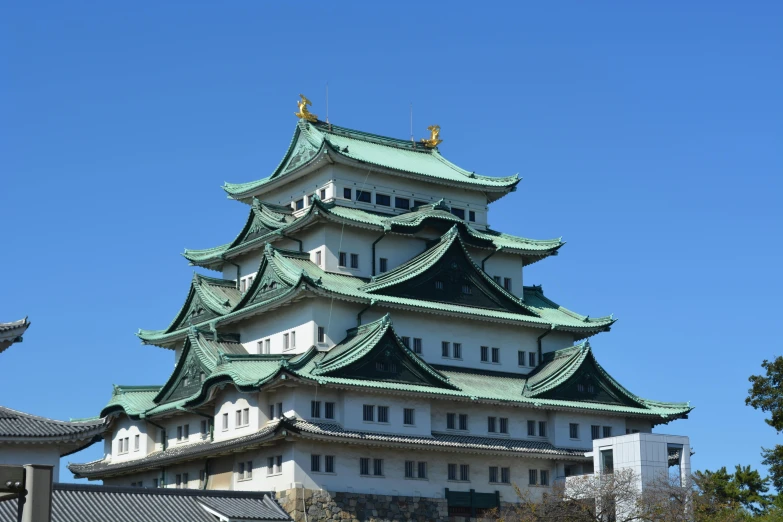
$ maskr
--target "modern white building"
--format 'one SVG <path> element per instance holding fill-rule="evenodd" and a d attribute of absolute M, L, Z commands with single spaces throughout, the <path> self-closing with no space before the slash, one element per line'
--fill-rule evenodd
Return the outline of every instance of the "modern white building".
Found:
<path fill-rule="evenodd" d="M 369 134 L 316 120 L 305 108 L 286 154 L 270 176 L 254 182 L 224 185 L 229 197 L 248 206 L 248 218 L 232 241 L 206 250 L 186 250 L 184 256 L 194 265 L 213 271 L 212 275 L 195 274 L 181 309 L 166 329 L 138 331 L 143 342 L 173 351 L 175 368 L 167 383 L 155 387 L 118 386 L 100 415 L 108 419 L 103 459 L 68 466 L 76 475 L 120 486 L 276 491 L 279 498 L 294 498 L 294 518 L 305 509 L 317 521 L 320 508 L 313 491 L 325 490 L 359 502 L 350 518 L 381 517 L 400 509 L 396 499 L 415 497 L 436 507 L 426 516 L 439 517 L 516 500 L 513 483 L 529 490 L 535 498 L 548 490 L 556 476 L 593 467 L 593 441 L 618 435 L 651 433 L 654 427 L 688 415 L 690 404 L 646 400 L 623 387 L 599 365 L 589 338 L 609 330 L 615 319 L 576 313 L 555 302 L 541 287 L 524 285 L 525 267 L 557 254 L 563 242 L 512 236 L 488 227 L 490 204 L 515 192 L 518 177 L 488 177 L 452 164 L 439 153 L 437 133 L 420 143 Z M 365 498 L 388 499 L 382 507 L 362 507 Z"/>

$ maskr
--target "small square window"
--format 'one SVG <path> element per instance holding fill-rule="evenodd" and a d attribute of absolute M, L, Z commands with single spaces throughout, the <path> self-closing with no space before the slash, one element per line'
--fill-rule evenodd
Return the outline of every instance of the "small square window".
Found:
<path fill-rule="evenodd" d="M 413 345 L 413 349 L 414 353 L 419 354 L 423 353 L 422 352 L 422 339 L 420 338 L 414 338 L 413 340 L 414 344 Z"/>
<path fill-rule="evenodd" d="M 348 188 L 344 188 L 343 191 L 343 198 L 346 199 L 351 200 L 352 198 L 352 189 Z"/>
<path fill-rule="evenodd" d="M 454 215 L 459 218 L 463 220 L 465 219 L 465 211 L 464 209 L 452 207 L 451 212 Z"/>
<path fill-rule="evenodd" d="M 295 206 L 296 210 L 300 210 L 304 208 L 304 199 L 300 199 L 295 202 Z"/>
<path fill-rule="evenodd" d="M 404 425 L 408 425 L 410 426 L 414 425 L 415 417 L 415 410 L 411 408 L 404 408 Z"/>
<path fill-rule="evenodd" d="M 435 282 L 435 289 L 438 290 L 443 290 L 444 288 L 444 286 L 443 281 L 437 280 Z"/>
<path fill-rule="evenodd" d="M 379 261 L 379 272 L 384 273 L 388 271 L 388 259 L 386 258 L 380 258 Z"/>
<path fill-rule="evenodd" d="M 475 211 L 470 210 L 468 214 L 469 216 L 469 221 L 471 222 L 475 222 L 476 220 L 476 218 Z"/>
<path fill-rule="evenodd" d="M 391 206 L 391 199 L 389 195 L 380 194 L 376 193 L 376 198 L 375 196 L 376 203 L 377 205 L 384 206 Z"/>
<path fill-rule="evenodd" d="M 359 258 L 358 254 L 356 254 L 352 253 L 350 256 L 351 268 L 356 269 L 360 268 L 359 267 Z"/>
<path fill-rule="evenodd" d="M 338 266 L 341 267 L 346 267 L 347 265 L 347 254 L 344 252 L 339 252 L 338 261 Z"/>
<path fill-rule="evenodd" d="M 493 347 L 492 350 L 492 362 L 495 363 L 499 363 L 500 353 L 500 352 L 499 348 Z"/>
<path fill-rule="evenodd" d="M 357 190 L 356 193 L 356 200 L 360 202 L 371 203 L 371 192 L 367 191 Z"/>
<path fill-rule="evenodd" d="M 468 295 L 472 294 L 472 290 L 471 286 L 467 284 L 463 284 L 462 287 L 462 294 Z"/>
<path fill-rule="evenodd" d="M 399 209 L 406 210 L 410 209 L 410 200 L 407 198 L 395 197 L 395 208 Z"/>

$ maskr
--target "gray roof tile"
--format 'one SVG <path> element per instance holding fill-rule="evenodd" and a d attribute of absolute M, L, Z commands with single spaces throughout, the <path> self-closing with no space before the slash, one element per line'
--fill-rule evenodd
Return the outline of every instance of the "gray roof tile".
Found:
<path fill-rule="evenodd" d="M 61 421 L 33 415 L 0 406 L 0 441 L 4 438 L 59 438 L 65 440 L 77 440 L 94 436 L 101 432 L 105 423 L 104 419 L 99 418 L 81 421 Z"/>

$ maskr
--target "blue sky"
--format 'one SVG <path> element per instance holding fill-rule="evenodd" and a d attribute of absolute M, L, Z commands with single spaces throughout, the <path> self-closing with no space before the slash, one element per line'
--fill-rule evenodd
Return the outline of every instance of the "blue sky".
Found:
<path fill-rule="evenodd" d="M 266 177 L 280 160 L 294 130 L 297 95 L 304 92 L 314 103 L 313 112 L 325 116 L 325 85 L 329 84 L 329 118 L 336 124 L 397 137 L 409 136 L 409 103 L 414 107 L 414 132 L 419 139 L 433 122 L 442 125 L 442 153 L 464 168 L 499 176 L 521 173 L 520 190 L 492 205 L 490 223 L 502 231 L 534 238 L 565 237 L 561 255 L 532 266 L 525 274 L 526 284 L 543 284 L 547 294 L 575 311 L 595 316 L 613 313 L 620 319 L 612 331 L 591 339 L 600 362 L 635 394 L 659 400 L 690 401 L 696 408 L 690 418 L 657 429 L 691 436 L 695 469 L 760 463 L 759 448 L 782 442 L 759 413 L 744 405 L 749 375 L 760 372 L 761 360 L 781 354 L 781 206 L 783 163 L 783 6 L 779 3 L 691 2 L 686 5 L 633 2 L 466 4 L 447 8 L 431 3 L 325 3 L 278 8 L 262 2 L 134 4 L 26 2 L 0 6 L 0 210 L 3 244 L 0 260 L 0 321 L 29 315 L 33 324 L 23 342 L 0 355 L 0 404 L 56 418 L 95 416 L 111 395 L 112 384 L 162 384 L 173 366 L 173 353 L 138 343 L 136 329 L 166 327 L 184 301 L 192 271 L 180 254 L 184 248 L 206 248 L 231 240 L 244 222 L 246 205 L 226 199 L 219 185 Z M 98 444 L 65 460 L 84 461 L 100 457 L 102 448 Z"/>

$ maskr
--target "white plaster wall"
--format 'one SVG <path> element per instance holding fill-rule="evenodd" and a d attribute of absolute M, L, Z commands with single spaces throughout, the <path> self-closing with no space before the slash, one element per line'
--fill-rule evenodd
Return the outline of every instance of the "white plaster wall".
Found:
<path fill-rule="evenodd" d="M 214 440 L 219 441 L 248 435 L 257 431 L 266 421 L 266 417 L 261 415 L 259 406 L 259 393 L 242 393 L 232 386 L 227 386 L 218 396 L 215 402 L 216 409 L 214 419 Z M 238 426 L 236 422 L 236 411 L 249 407 L 249 424 L 245 426 Z M 228 413 L 228 429 L 223 429 L 223 413 Z"/>
<path fill-rule="evenodd" d="M 154 449 L 152 448 L 149 435 L 155 436 L 154 432 L 148 434 L 148 426 L 146 422 L 130 420 L 128 417 L 122 416 L 117 422 L 111 438 L 111 458 L 113 462 L 121 462 L 141 458 L 145 456 Z M 119 454 L 119 440 L 127 437 L 129 440 L 129 449 L 127 453 Z M 139 449 L 135 450 L 135 436 L 139 434 Z"/>
<path fill-rule="evenodd" d="M 626 430 L 637 430 L 642 433 L 652 433 L 652 423 L 648 420 L 636 418 L 627 418 L 626 421 Z M 624 430 L 622 434 L 626 434 Z"/>
<path fill-rule="evenodd" d="M 516 296 L 522 298 L 523 294 L 523 265 L 521 256 L 500 252 L 494 255 L 485 261 L 484 270 L 491 277 L 500 276 L 500 285 L 503 286 L 505 277 L 511 278 L 511 293 Z M 481 261 L 489 255 L 492 251 L 476 249 L 471 249 L 471 254 L 477 265 L 481 266 Z"/>
<path fill-rule="evenodd" d="M 307 488 L 370 494 L 402 495 L 444 498 L 445 488 L 457 491 L 467 491 L 471 489 L 483 493 L 500 492 L 502 501 L 513 502 L 518 500 L 512 484 L 516 483 L 524 491 L 529 490 L 533 498 L 538 498 L 551 488 L 537 486 L 528 488 L 528 469 L 548 470 L 550 474 L 550 485 L 554 476 L 554 462 L 550 460 L 517 457 L 445 453 L 437 451 L 406 450 L 377 447 L 368 447 L 344 445 L 332 445 L 308 441 L 296 442 L 296 480 Z M 360 476 L 359 463 L 361 457 L 384 458 L 384 477 Z M 310 472 L 311 454 L 335 455 L 335 474 Z M 406 479 L 404 471 L 405 460 L 427 461 L 428 479 Z M 449 463 L 470 465 L 470 482 L 448 481 L 447 467 Z M 489 466 L 510 467 L 511 485 L 489 483 Z"/>
<path fill-rule="evenodd" d="M 289 205 L 299 199 L 304 198 L 305 208 L 307 208 L 307 196 L 317 193 L 322 188 L 327 188 L 333 177 L 333 172 L 331 167 L 327 163 L 325 166 L 307 174 L 299 178 L 288 182 L 284 185 L 278 188 L 269 191 L 259 196 L 259 199 L 266 202 L 283 205 Z M 331 196 L 327 193 L 327 199 Z"/>
<path fill-rule="evenodd" d="M 525 439 L 543 441 L 551 440 L 553 429 L 551 419 L 546 411 L 541 410 L 517 407 L 489 406 L 485 404 L 475 404 L 465 401 L 458 402 L 454 401 L 437 400 L 432 402 L 431 408 L 432 414 L 432 431 L 436 432 L 518 439 Z M 488 416 L 504 417 L 509 419 L 509 435 L 488 432 Z M 456 413 L 455 424 L 458 428 L 458 414 L 468 414 L 468 431 L 458 430 L 448 430 L 447 425 L 447 413 Z M 536 435 L 531 437 L 527 435 L 527 420 L 548 422 L 547 437 L 538 437 L 538 424 L 536 424 Z"/>
<path fill-rule="evenodd" d="M 160 480 L 161 476 L 161 472 L 157 470 L 116 477 L 110 477 L 102 480 L 104 485 L 115 486 L 131 486 L 132 483 L 142 482 L 142 487 L 152 488 L 154 484 L 154 478 Z"/>
<path fill-rule="evenodd" d="M 380 275 L 380 258 L 385 258 L 388 260 L 387 265 L 387 271 L 391 271 L 416 256 L 424 252 L 426 248 L 426 239 L 417 237 L 408 236 L 393 234 L 388 234 L 376 244 L 376 275 Z M 378 235 L 370 241 L 375 241 Z"/>
<path fill-rule="evenodd" d="M 53 482 L 59 482 L 60 466 L 60 447 L 56 444 L 0 444 L 0 464 L 5 465 L 16 465 L 35 464 L 53 466 Z"/>
<path fill-rule="evenodd" d="M 573 448 L 582 448 L 589 452 L 593 447 L 593 441 L 591 437 L 591 425 L 597 425 L 601 427 L 601 439 L 603 435 L 603 426 L 611 427 L 613 437 L 625 434 L 625 419 L 621 417 L 615 417 L 603 415 L 592 415 L 571 412 L 555 411 L 550 415 L 554 429 L 552 441 L 555 446 Z M 570 438 L 570 426 L 571 422 L 579 425 L 578 433 L 579 437 L 575 439 Z"/>
<path fill-rule="evenodd" d="M 290 305 L 286 306 L 248 318 L 235 326 L 229 326 L 228 328 L 239 332 L 242 343 L 246 350 L 252 354 L 258 353 L 258 341 L 270 339 L 270 345 L 271 353 L 300 353 L 305 351 L 315 344 L 318 325 L 313 320 L 315 301 L 312 299 L 298 301 Z M 295 331 L 296 342 L 295 347 L 284 351 L 284 334 Z"/>
<path fill-rule="evenodd" d="M 362 316 L 363 324 L 373 321 L 390 312 L 394 328 L 398 335 L 422 339 L 422 356 L 428 363 L 470 368 L 526 374 L 532 371 L 531 366 L 518 366 L 518 351 L 537 351 L 537 337 L 546 330 L 503 324 L 491 324 L 487 322 L 385 308 L 377 303 Z M 573 336 L 567 333 L 555 332 L 544 338 L 543 349 L 565 348 L 573 344 Z M 442 358 L 441 341 L 462 343 L 462 359 Z M 500 348 L 500 364 L 481 362 L 480 351 L 481 346 L 495 347 Z"/>
<path fill-rule="evenodd" d="M 375 394 L 345 393 L 343 399 L 343 407 L 345 414 L 343 424 L 345 429 L 366 432 L 378 432 L 425 436 L 431 436 L 431 417 L 429 401 L 420 399 L 387 395 Z M 405 408 L 413 408 L 415 412 L 415 426 L 403 426 L 403 412 Z M 363 420 L 363 408 L 365 404 L 376 406 L 375 411 L 376 422 L 367 422 Z M 377 406 L 389 406 L 389 423 L 377 423 Z"/>

